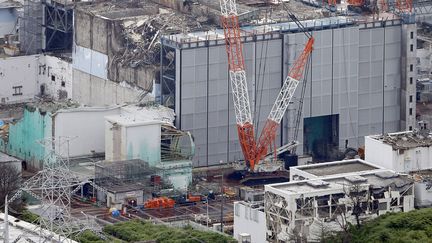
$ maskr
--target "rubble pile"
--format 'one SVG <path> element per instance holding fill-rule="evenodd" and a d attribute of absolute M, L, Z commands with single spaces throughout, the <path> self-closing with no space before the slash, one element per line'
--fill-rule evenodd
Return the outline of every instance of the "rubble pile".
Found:
<path fill-rule="evenodd" d="M 296 16 L 299 20 L 306 20 L 323 18 L 324 16 L 322 10 L 296 1 L 291 1 L 284 4 L 294 12 L 295 12 Z M 278 22 L 288 21 L 292 21 L 285 10 L 282 4 L 277 5 L 273 5 L 268 11 L 261 11 L 260 17 L 263 18 L 268 17 Z"/>
<path fill-rule="evenodd" d="M 142 65 L 152 65 L 159 62 L 160 54 L 160 35 L 170 33 L 181 33 L 188 32 L 189 28 L 184 16 L 173 13 L 168 13 L 164 14 L 161 14 L 149 16 L 143 16 L 138 19 L 130 20 L 126 20 L 121 24 L 125 47 L 124 54 L 118 57 L 118 62 L 122 65 L 128 65 L 133 68 Z"/>
<path fill-rule="evenodd" d="M 134 68 L 143 65 L 154 65 L 160 63 L 160 36 L 174 34 L 209 30 L 217 26 L 211 22 L 208 17 L 203 14 L 199 15 L 195 14 L 185 14 L 169 9 L 159 8 L 158 13 L 149 15 L 144 15 L 129 19 L 124 19 L 120 24 L 122 40 L 124 47 L 121 52 L 116 54 L 113 63 Z"/>
<path fill-rule="evenodd" d="M 402 134 L 387 134 L 382 137 L 382 140 L 386 143 L 392 145 L 394 149 L 406 149 L 418 147 L 420 146 L 425 147 L 432 146 L 432 135 L 430 135 L 429 131 L 417 131 L 415 130 L 410 133 Z"/>

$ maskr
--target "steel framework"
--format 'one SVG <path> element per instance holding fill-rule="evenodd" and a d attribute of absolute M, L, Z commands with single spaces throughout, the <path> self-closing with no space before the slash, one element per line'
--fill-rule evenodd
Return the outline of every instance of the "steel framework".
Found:
<path fill-rule="evenodd" d="M 165 45 L 161 45 L 160 58 L 161 62 L 160 79 L 160 86 L 161 92 L 160 103 L 167 107 L 174 109 L 176 108 L 175 106 L 176 102 L 175 91 L 176 87 L 175 86 L 176 74 L 175 70 L 176 64 L 176 52 L 174 48 Z"/>
<path fill-rule="evenodd" d="M 57 2 L 53 1 L 51 2 L 43 1 L 44 15 L 45 17 L 42 25 L 45 29 L 45 50 L 49 51 L 62 50 L 70 50 L 72 46 L 73 32 L 73 5 L 67 3 L 67 1 L 61 2 Z"/>
<path fill-rule="evenodd" d="M 50 138 L 39 142 L 48 152 L 44 160 L 43 169 L 36 174 L 24 183 L 20 189 L 8 202 L 14 201 L 24 193 L 28 194 L 41 201 L 39 224 L 33 232 L 39 232 L 40 239 L 39 242 L 45 242 L 48 240 L 54 242 L 67 242 L 72 235 L 78 235 L 86 230 L 90 230 L 104 238 L 102 234 L 102 228 L 91 218 L 87 216 L 83 221 L 71 216 L 70 210 L 72 195 L 78 191 L 86 183 L 79 180 L 69 169 L 69 159 L 64 159 L 55 153 L 54 144 L 56 143 L 55 139 Z M 17 238 L 17 240 L 26 238 L 26 232 Z M 64 138 L 62 145 L 70 140 Z"/>
<path fill-rule="evenodd" d="M 155 168 L 149 166 L 147 162 L 139 159 L 134 159 L 132 160 L 119 161 L 111 162 L 103 161 L 95 164 L 95 184 L 102 187 L 107 188 L 107 189 L 112 186 L 118 186 L 132 183 L 136 183 L 140 181 L 148 179 L 150 182 L 150 176 L 156 174 L 158 170 Z"/>
<path fill-rule="evenodd" d="M 413 2 L 414 10 L 417 16 L 427 16 L 431 17 L 432 15 L 432 1 L 428 0 L 414 0 Z"/>
<path fill-rule="evenodd" d="M 194 142 L 192 136 L 190 132 L 181 131 L 170 125 L 161 125 L 161 161 L 190 160 L 191 160 L 195 152 Z"/>
<path fill-rule="evenodd" d="M 246 161 L 249 162 L 252 169 L 254 165 L 255 146 L 256 147 L 253 123 L 251 111 L 245 70 L 243 52 L 243 46 L 241 40 L 241 36 L 238 15 L 235 1 L 229 0 L 220 0 L 221 14 L 222 12 L 221 21 L 223 26 L 226 44 L 226 49 L 229 67 L 229 73 L 234 102 L 234 108 L 236 116 L 237 129 L 240 143 Z"/>

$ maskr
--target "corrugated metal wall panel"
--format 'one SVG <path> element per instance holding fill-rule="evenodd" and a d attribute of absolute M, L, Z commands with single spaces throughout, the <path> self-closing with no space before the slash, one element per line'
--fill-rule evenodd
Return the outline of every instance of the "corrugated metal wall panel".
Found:
<path fill-rule="evenodd" d="M 349 146 L 358 147 L 364 143 L 363 135 L 381 133 L 384 123 L 384 132 L 398 131 L 400 99 L 400 53 L 401 43 L 400 39 L 401 25 L 382 28 L 361 29 L 357 26 L 326 30 L 318 30 L 313 33 L 316 39 L 315 49 L 312 55 L 312 64 L 306 89 L 303 107 L 303 117 L 312 117 L 339 113 L 339 147 L 343 148 L 347 139 Z M 177 110 L 182 129 L 191 131 L 195 138 L 197 149 L 193 165 L 200 166 L 216 164 L 220 161 L 242 159 L 235 123 L 231 93 L 228 89 L 228 70 L 224 45 L 177 51 L 181 54 L 181 59 L 177 58 L 178 72 L 182 74 L 177 84 L 181 83 L 181 108 Z M 258 41 L 245 44 L 246 68 L 251 102 L 258 101 L 262 94 L 251 92 L 256 88 L 261 89 L 261 81 L 264 80 L 258 131 L 262 128 L 265 120 L 290 66 L 303 49 L 306 39 L 302 33 L 289 33 L 284 35 L 283 40 L 278 39 L 269 41 Z M 292 139 L 301 88 L 301 83 L 283 121 L 283 143 L 288 142 Z M 298 140 L 303 141 L 303 119 L 301 119 Z M 264 75 L 262 65 L 260 74 L 260 61 L 263 66 L 267 48 L 267 63 Z M 301 155 L 303 150 L 301 145 L 297 150 Z M 384 28 L 386 34 L 384 51 Z M 383 118 L 383 100 L 384 102 L 384 121 Z M 260 58 L 263 50 L 263 59 Z"/>

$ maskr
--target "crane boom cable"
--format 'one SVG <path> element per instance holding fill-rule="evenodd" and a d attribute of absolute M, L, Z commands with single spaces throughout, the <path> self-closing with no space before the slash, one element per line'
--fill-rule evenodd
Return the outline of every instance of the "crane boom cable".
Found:
<path fill-rule="evenodd" d="M 259 92 L 260 96 L 258 108 L 258 114 L 256 117 L 256 122 L 257 120 L 256 127 L 257 131 L 259 128 L 261 113 L 261 107 L 263 92 L 263 88 L 265 79 L 265 75 L 267 64 L 268 44 L 269 41 L 267 39 L 265 42 L 266 43 L 265 54 L 264 65 L 263 69 L 263 73 L 261 82 L 257 82 L 259 83 L 257 85 L 258 87 L 261 83 L 261 87 L 259 88 Z M 258 81 L 259 81 L 259 77 L 261 77 L 261 72 L 262 54 L 263 49 L 264 41 L 263 42 L 261 48 L 260 67 L 259 66 Z M 255 106 L 256 104 L 258 102 L 255 102 Z M 255 108 L 255 112 L 256 114 L 256 110 Z"/>
<path fill-rule="evenodd" d="M 295 127 L 293 139 L 295 141 L 297 141 L 298 137 L 300 122 L 303 109 L 304 99 L 307 83 L 307 78 L 309 74 L 309 69 L 311 62 L 311 56 L 309 56 L 309 60 L 306 65 L 304 78 L 302 87 L 301 94 L 299 102 L 298 111 L 297 111 Z M 295 148 L 292 150 L 295 151 Z"/>
<path fill-rule="evenodd" d="M 312 34 L 306 31 L 303 25 L 295 16 L 283 2 L 283 6 L 289 15 L 308 39 L 304 49 L 300 56 L 295 61 L 291 67 L 281 89 L 271 110 L 267 120 L 257 142 L 256 154 L 254 161 L 259 161 L 266 155 L 268 150 L 275 141 L 277 130 L 288 106 L 300 81 L 303 77 L 305 71 L 305 67 L 309 60 L 310 55 L 313 49 L 314 41 Z"/>

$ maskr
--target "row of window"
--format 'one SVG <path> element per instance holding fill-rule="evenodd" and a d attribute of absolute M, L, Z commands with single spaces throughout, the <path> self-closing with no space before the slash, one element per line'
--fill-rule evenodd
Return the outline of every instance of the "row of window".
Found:
<path fill-rule="evenodd" d="M 409 115 L 412 116 L 413 114 L 413 108 L 409 108 Z M 410 72 L 413 72 L 414 70 L 414 68 L 413 64 L 410 64 Z M 413 97 L 411 94 L 409 97 L 409 103 L 412 103 L 413 101 Z M 414 50 L 414 46 L 412 43 L 410 46 L 410 51 L 413 52 Z M 414 84 L 413 83 L 413 77 L 410 77 L 409 80 L 410 85 Z M 410 38 L 413 39 L 414 39 L 414 32 L 410 32 Z M 412 126 L 409 126 L 409 130 L 411 131 L 412 130 Z"/>

